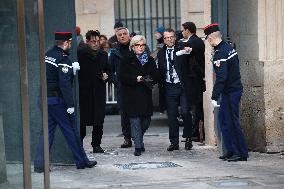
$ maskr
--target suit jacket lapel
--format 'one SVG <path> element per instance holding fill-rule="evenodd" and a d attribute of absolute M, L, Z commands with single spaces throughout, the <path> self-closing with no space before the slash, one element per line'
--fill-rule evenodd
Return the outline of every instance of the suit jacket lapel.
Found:
<path fill-rule="evenodd" d="M 163 69 L 166 76 L 167 73 L 167 66 L 166 53 L 166 48 L 164 48 L 163 51 L 162 61 L 163 63 Z"/>

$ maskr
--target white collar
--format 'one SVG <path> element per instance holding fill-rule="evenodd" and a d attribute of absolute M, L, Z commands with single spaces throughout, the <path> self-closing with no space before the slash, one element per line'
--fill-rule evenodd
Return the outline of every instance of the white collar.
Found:
<path fill-rule="evenodd" d="M 172 47 L 167 47 L 167 50 L 170 49 L 174 50 L 174 46 Z"/>

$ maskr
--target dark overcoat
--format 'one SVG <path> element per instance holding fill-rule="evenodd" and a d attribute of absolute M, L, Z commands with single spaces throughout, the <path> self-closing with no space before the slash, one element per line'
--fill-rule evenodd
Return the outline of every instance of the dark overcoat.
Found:
<path fill-rule="evenodd" d="M 188 41 L 183 44 L 179 48 L 183 49 L 184 46 L 190 47 L 194 50 L 188 55 L 183 55 L 185 59 L 184 65 L 183 68 L 183 73 L 185 81 L 185 90 L 187 95 L 189 99 L 189 105 L 194 105 L 194 103 L 198 103 L 198 102 L 202 101 L 203 95 L 203 93 L 206 89 L 204 77 L 205 77 L 205 46 L 203 41 L 195 34 L 190 37 Z"/>
<path fill-rule="evenodd" d="M 121 63 L 119 78 L 121 82 L 122 102 L 122 107 L 125 112 L 127 116 L 132 117 L 151 116 L 153 113 L 152 89 L 143 82 L 137 82 L 137 76 L 144 76 L 142 77 L 150 76 L 153 80 L 153 84 L 158 81 L 158 73 L 157 68 L 155 62 L 153 58 L 149 56 L 147 61 L 143 66 L 140 62 L 134 53 L 132 51 L 127 53 L 124 57 Z"/>
<path fill-rule="evenodd" d="M 79 92 L 80 116 L 80 120 L 81 126 L 103 125 L 105 115 L 106 95 L 106 82 L 102 80 L 102 73 L 104 72 L 109 73 L 108 60 L 108 54 L 100 49 L 96 51 L 89 47 L 89 46 L 85 44 L 80 46 L 79 47 L 77 52 L 78 56 L 78 60 L 80 65 L 79 78 Z"/>

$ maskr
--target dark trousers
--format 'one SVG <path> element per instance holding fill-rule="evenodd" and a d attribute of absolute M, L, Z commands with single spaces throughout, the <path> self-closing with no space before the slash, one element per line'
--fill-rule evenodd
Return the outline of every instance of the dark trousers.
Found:
<path fill-rule="evenodd" d="M 149 127 L 150 126 L 151 118 L 150 116 L 145 116 L 147 117 L 131 117 L 129 118 L 130 120 L 132 136 L 133 142 L 134 140 L 135 148 L 144 148 L 144 144 L 143 139 L 144 134 Z"/>
<path fill-rule="evenodd" d="M 167 83 L 166 86 L 165 95 L 167 110 L 168 119 L 169 127 L 169 137 L 171 144 L 175 144 L 173 145 L 179 144 L 179 126 L 177 118 L 178 116 L 178 110 L 179 104 L 181 107 L 181 112 L 183 119 L 183 137 L 187 138 L 191 138 L 192 130 L 192 118 L 191 114 L 189 110 L 188 104 L 186 99 L 186 95 L 184 90 L 180 84 L 175 84 Z"/>
<path fill-rule="evenodd" d="M 93 127 L 92 134 L 92 140 L 91 144 L 93 147 L 98 146 L 102 145 L 101 144 L 101 142 L 103 134 L 103 125 L 94 125 L 96 126 L 91 126 Z M 80 131 L 81 141 L 83 142 L 84 137 L 86 136 L 86 132 L 87 126 L 82 126 L 80 127 Z"/>
<path fill-rule="evenodd" d="M 227 94 L 222 94 L 222 95 L 218 116 L 219 122 L 221 130 L 222 136 L 224 140 L 225 147 L 226 147 L 229 154 L 242 156 L 244 157 L 248 157 L 248 151 L 247 147 L 245 143 L 244 136 L 239 124 L 239 105 L 242 94 L 241 90 L 236 92 L 234 92 Z"/>
<path fill-rule="evenodd" d="M 199 137 L 200 133 L 199 135 L 199 123 L 200 121 L 204 121 L 204 116 L 203 105 L 203 101 L 201 98 L 201 101 L 196 103 L 195 105 L 191 107 L 192 111 L 193 123 L 193 129 L 192 133 L 194 137 Z"/>
<path fill-rule="evenodd" d="M 131 126 L 129 117 L 123 112 L 123 110 L 119 113 L 121 113 L 121 122 L 122 132 L 125 139 L 131 139 Z"/>
<path fill-rule="evenodd" d="M 79 167 L 84 166 L 87 161 L 89 161 L 86 155 L 81 142 L 78 129 L 76 128 L 75 113 L 69 115 L 66 111 L 67 109 L 62 99 L 57 97 L 48 97 L 48 131 L 49 147 L 49 151 L 51 148 L 53 143 L 56 126 L 58 125 L 62 133 L 65 138 L 74 158 L 76 166 Z M 38 145 L 37 144 L 36 154 L 34 162 L 34 166 L 38 168 L 43 168 L 44 163 L 43 144 L 43 134 L 41 133 Z"/>
<path fill-rule="evenodd" d="M 125 114 L 121 105 L 122 104 L 121 99 L 121 90 L 118 86 L 116 92 L 117 99 L 117 102 L 120 109 L 121 121 L 122 132 L 125 139 L 126 139 L 130 140 L 131 138 L 131 129 L 129 117 Z"/>

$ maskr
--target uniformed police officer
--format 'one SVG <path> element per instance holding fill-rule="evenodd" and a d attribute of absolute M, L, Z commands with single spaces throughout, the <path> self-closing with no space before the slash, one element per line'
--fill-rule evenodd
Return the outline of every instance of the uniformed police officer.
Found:
<path fill-rule="evenodd" d="M 48 121 L 49 143 L 49 150 L 51 147 L 53 142 L 56 126 L 58 125 L 65 138 L 74 158 L 77 169 L 81 169 L 94 167 L 97 163 L 96 161 L 89 161 L 86 155 L 79 137 L 79 133 L 75 125 L 74 104 L 72 86 L 74 75 L 79 68 L 78 62 L 72 63 L 68 57 L 69 55 L 69 49 L 71 48 L 72 34 L 71 32 L 55 32 L 55 46 L 46 52 L 45 60 L 46 66 L 47 91 L 48 109 Z M 37 148 L 36 156 L 34 162 L 34 172 L 44 172 L 43 141 L 42 133 Z"/>
<path fill-rule="evenodd" d="M 206 36 L 206 38 L 210 45 L 214 48 L 213 63 L 214 70 L 216 74 L 216 80 L 214 85 L 211 100 L 212 98 L 212 104 L 214 107 L 218 107 L 217 101 L 221 96 L 221 101 L 218 115 L 218 119 L 221 129 L 221 133 L 223 137 L 225 146 L 228 152 L 223 156 L 220 157 L 221 159 L 229 161 L 246 161 L 248 157 L 248 152 L 247 147 L 245 143 L 244 136 L 239 124 L 239 105 L 243 90 L 240 73 L 239 66 L 239 61 L 238 56 L 236 50 L 232 48 L 229 44 L 222 40 L 222 36 L 218 24 L 210 24 L 204 28 L 204 32 Z"/>

